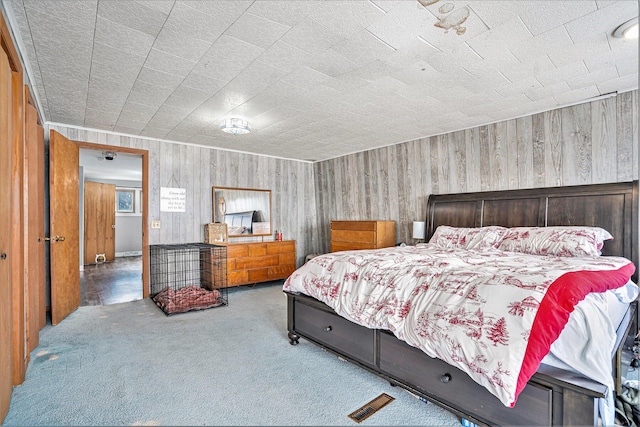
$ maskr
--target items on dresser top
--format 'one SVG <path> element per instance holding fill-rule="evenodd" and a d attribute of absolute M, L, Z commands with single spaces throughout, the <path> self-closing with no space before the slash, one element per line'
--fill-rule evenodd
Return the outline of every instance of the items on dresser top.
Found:
<path fill-rule="evenodd" d="M 204 225 L 204 242 L 208 244 L 225 244 L 228 240 L 228 225 L 225 223 L 210 223 Z"/>

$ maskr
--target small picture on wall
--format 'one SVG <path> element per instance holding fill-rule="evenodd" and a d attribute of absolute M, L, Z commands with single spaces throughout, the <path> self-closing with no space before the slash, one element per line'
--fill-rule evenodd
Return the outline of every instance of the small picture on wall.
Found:
<path fill-rule="evenodd" d="M 122 213 L 134 213 L 134 200 L 135 190 L 116 190 L 116 196 L 117 212 Z"/>

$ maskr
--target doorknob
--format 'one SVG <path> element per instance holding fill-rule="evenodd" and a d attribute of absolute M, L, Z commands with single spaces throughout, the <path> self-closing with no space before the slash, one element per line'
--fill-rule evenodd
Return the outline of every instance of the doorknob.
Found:
<path fill-rule="evenodd" d="M 64 236 L 60 236 L 56 235 L 56 236 L 49 238 L 51 237 L 45 237 L 44 240 L 47 241 L 54 241 L 52 242 L 61 241 L 65 241 L 65 237 Z"/>

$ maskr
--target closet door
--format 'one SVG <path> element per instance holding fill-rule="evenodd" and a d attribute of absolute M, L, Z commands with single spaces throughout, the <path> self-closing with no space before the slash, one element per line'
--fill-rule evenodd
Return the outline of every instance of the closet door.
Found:
<path fill-rule="evenodd" d="M 80 303 L 80 283 L 79 222 L 79 149 L 75 143 L 55 131 L 50 130 L 50 168 L 49 172 L 50 192 L 50 232 L 51 312 L 52 324 L 56 325 L 72 312 L 77 309 Z"/>
<path fill-rule="evenodd" d="M 2 420 L 8 411 L 11 397 L 13 372 L 12 314 L 11 251 L 11 194 L 10 190 L 11 186 L 12 114 L 12 77 L 8 59 L 4 50 L 0 47 L 0 420 Z"/>
<path fill-rule="evenodd" d="M 96 254 L 105 254 L 106 261 L 113 261 L 115 258 L 115 195 L 116 189 L 115 185 L 92 182 L 86 181 L 84 185 L 84 264 L 96 264 Z"/>
<path fill-rule="evenodd" d="M 26 300 L 28 305 L 27 316 L 27 354 L 39 344 L 39 332 L 46 323 L 45 278 L 44 237 L 44 175 L 43 171 L 44 163 L 44 130 L 38 123 L 38 112 L 32 104 L 26 104 L 26 129 L 25 140 L 26 148 L 24 154 L 25 176 L 24 195 L 26 202 L 25 206 L 27 225 L 25 229 L 25 249 L 27 254 L 25 258 Z M 29 100 L 29 92 L 25 89 L 25 98 Z"/>

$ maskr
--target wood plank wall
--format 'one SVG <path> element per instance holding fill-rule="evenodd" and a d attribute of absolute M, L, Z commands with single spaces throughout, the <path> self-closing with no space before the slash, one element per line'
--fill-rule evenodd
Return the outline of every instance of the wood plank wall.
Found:
<path fill-rule="evenodd" d="M 149 223 L 149 244 L 160 244 L 198 242 L 204 241 L 204 224 L 212 222 L 212 186 L 272 189 L 272 225 L 274 230 L 282 230 L 284 239 L 296 239 L 297 265 L 303 264 L 305 255 L 314 251 L 318 244 L 314 229 L 316 222 L 315 192 L 313 177 L 313 165 L 309 163 L 173 143 L 111 134 L 56 125 L 49 127 L 72 140 L 141 149 L 149 151 L 149 222 L 160 219 L 161 229 L 151 229 Z M 160 187 L 172 187 L 187 188 L 187 207 L 185 213 L 174 213 L 160 212 Z"/>
<path fill-rule="evenodd" d="M 411 237 L 412 221 L 424 221 L 427 198 L 430 193 L 439 194 L 630 181 L 638 178 L 638 90 L 604 99 L 505 121 L 354 154 L 314 164 L 318 218 L 319 251 L 328 252 L 331 220 L 396 220 L 396 241 L 414 244 Z"/>
<path fill-rule="evenodd" d="M 613 97 L 460 131 L 407 142 L 312 164 L 188 145 L 183 145 L 57 126 L 51 128 L 74 140 L 144 149 L 150 152 L 150 220 L 161 219 L 161 229 L 150 229 L 150 244 L 203 241 L 203 225 L 211 220 L 211 186 L 221 186 L 272 189 L 273 230 L 283 230 L 284 238 L 297 240 L 297 265 L 301 266 L 307 253 L 329 252 L 330 220 L 391 219 L 396 220 L 396 239 L 414 244 L 411 234 L 412 220 L 424 220 L 426 203 L 429 194 L 529 188 L 638 180 L 638 90 Z M 164 186 L 179 186 L 187 189 L 187 213 L 159 212 L 159 191 Z"/>

